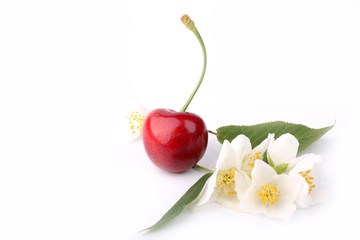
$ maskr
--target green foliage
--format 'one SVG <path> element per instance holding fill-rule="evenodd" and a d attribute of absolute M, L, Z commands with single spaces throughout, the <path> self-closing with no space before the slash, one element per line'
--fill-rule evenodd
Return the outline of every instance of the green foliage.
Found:
<path fill-rule="evenodd" d="M 259 145 L 263 140 L 267 138 L 269 133 L 274 133 L 276 138 L 282 135 L 282 134 L 289 133 L 295 136 L 299 142 L 299 152 L 305 149 L 314 142 L 316 141 L 331 129 L 332 129 L 334 125 L 318 129 L 313 129 L 301 124 L 297 124 L 289 123 L 281 121 L 276 121 L 254 125 L 246 126 L 247 125 L 238 126 L 232 125 L 221 127 L 217 129 L 217 138 L 220 143 L 223 143 L 224 140 L 228 140 L 230 142 L 239 135 L 243 134 L 249 138 L 253 147 Z"/>
<path fill-rule="evenodd" d="M 189 189 L 173 206 L 173 207 L 168 210 L 159 221 L 152 226 L 148 228 L 143 230 L 143 231 L 148 230 L 153 230 L 158 228 L 162 226 L 170 221 L 181 213 L 185 208 L 188 205 L 192 202 L 198 197 L 204 186 L 209 177 L 213 174 L 211 173 L 206 173 L 192 186 Z"/>

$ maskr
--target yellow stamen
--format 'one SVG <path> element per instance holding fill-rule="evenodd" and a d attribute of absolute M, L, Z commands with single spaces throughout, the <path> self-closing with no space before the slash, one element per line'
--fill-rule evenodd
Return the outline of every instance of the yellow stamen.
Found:
<path fill-rule="evenodd" d="M 263 155 L 261 155 L 261 152 L 256 152 L 255 154 L 250 157 L 248 164 L 250 166 L 253 168 L 254 168 L 255 160 L 261 160 L 263 159 Z"/>
<path fill-rule="evenodd" d="M 131 115 L 126 117 L 129 120 L 130 128 L 131 129 L 133 134 L 141 134 L 142 132 L 143 122 L 144 124 L 145 119 L 145 115 L 141 114 L 137 111 L 132 111 Z"/>
<path fill-rule="evenodd" d="M 232 195 L 236 194 L 235 187 L 235 168 L 231 168 L 231 169 L 221 171 L 219 175 L 217 177 L 217 186 L 220 187 L 218 194 L 219 197 L 223 191 L 226 197 L 230 197 Z"/>
<path fill-rule="evenodd" d="M 281 193 L 280 192 L 275 185 L 270 186 L 270 183 L 268 183 L 264 186 L 261 186 L 261 191 L 257 192 L 257 195 L 261 197 L 262 204 L 265 205 L 272 205 L 280 199 L 280 196 L 277 196 Z"/>
<path fill-rule="evenodd" d="M 314 187 L 315 189 L 314 181 L 313 183 L 314 178 L 313 177 L 309 175 L 311 171 L 312 170 L 308 170 L 304 172 L 299 172 L 299 173 L 305 180 L 308 184 L 309 186 L 309 190 L 308 194 L 310 194 L 313 189 Z"/>

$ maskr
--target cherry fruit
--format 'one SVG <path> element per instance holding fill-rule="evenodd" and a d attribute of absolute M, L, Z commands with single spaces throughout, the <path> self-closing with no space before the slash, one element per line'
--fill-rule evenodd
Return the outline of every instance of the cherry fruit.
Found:
<path fill-rule="evenodd" d="M 197 114 L 186 112 L 178 112 L 168 109 L 155 109 L 148 114 L 143 125 L 143 142 L 147 154 L 154 164 L 162 169 L 172 172 L 183 172 L 192 167 L 199 161 L 204 154 L 208 143 L 208 134 L 206 126 L 203 120 Z"/>
<path fill-rule="evenodd" d="M 204 154 L 207 146 L 208 138 L 208 132 L 204 122 L 197 114 L 186 112 L 188 106 L 192 100 L 203 80 L 206 68 L 207 59 L 205 47 L 200 35 L 195 26 L 193 21 L 185 14 L 181 19 L 185 26 L 195 34 L 202 48 L 204 60 L 202 73 L 196 87 L 185 104 L 179 112 L 168 109 L 155 109 L 148 114 L 145 119 L 142 130 L 144 147 L 147 154 L 154 164 L 163 169 L 172 172 L 183 172 L 192 167 L 194 167 Z"/>

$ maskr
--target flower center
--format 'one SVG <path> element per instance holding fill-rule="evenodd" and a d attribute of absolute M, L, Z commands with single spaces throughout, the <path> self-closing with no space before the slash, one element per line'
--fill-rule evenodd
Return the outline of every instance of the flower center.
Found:
<path fill-rule="evenodd" d="M 258 152 L 256 153 L 250 157 L 248 164 L 250 166 L 253 168 L 254 168 L 255 160 L 261 160 L 263 159 L 263 155 L 261 155 L 261 152 Z"/>
<path fill-rule="evenodd" d="M 280 192 L 275 185 L 270 186 L 270 183 L 268 183 L 264 186 L 261 186 L 261 191 L 257 192 L 257 195 L 261 197 L 262 203 L 264 205 L 272 205 L 280 199 L 280 195 L 279 197 Z"/>
<path fill-rule="evenodd" d="M 314 181 L 313 183 L 314 178 L 308 174 L 312 171 L 310 170 L 308 170 L 304 172 L 299 172 L 299 173 L 305 180 L 308 183 L 309 187 L 309 193 L 308 191 L 309 195 L 313 189 L 314 187 L 315 189 Z"/>
<path fill-rule="evenodd" d="M 126 117 L 129 119 L 130 128 L 133 134 L 140 134 L 142 133 L 142 129 L 145 118 L 145 115 L 141 114 L 137 111 L 132 111 L 131 115 Z"/>
<path fill-rule="evenodd" d="M 234 194 L 236 194 L 236 191 L 234 190 L 235 186 L 235 168 L 230 168 L 232 169 L 224 170 L 217 176 L 217 185 L 220 189 L 219 188 L 218 196 L 220 196 L 222 192 L 223 194 L 224 192 L 225 196 L 229 197 Z"/>

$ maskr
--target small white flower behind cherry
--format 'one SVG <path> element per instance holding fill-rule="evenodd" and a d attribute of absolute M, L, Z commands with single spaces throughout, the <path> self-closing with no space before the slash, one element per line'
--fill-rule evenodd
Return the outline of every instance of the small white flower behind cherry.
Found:
<path fill-rule="evenodd" d="M 142 138 L 142 130 L 146 115 L 151 111 L 145 107 L 137 101 L 136 102 L 131 104 L 131 109 L 126 112 L 126 114 L 122 120 L 122 132 L 123 138 L 127 141 L 134 141 Z"/>

